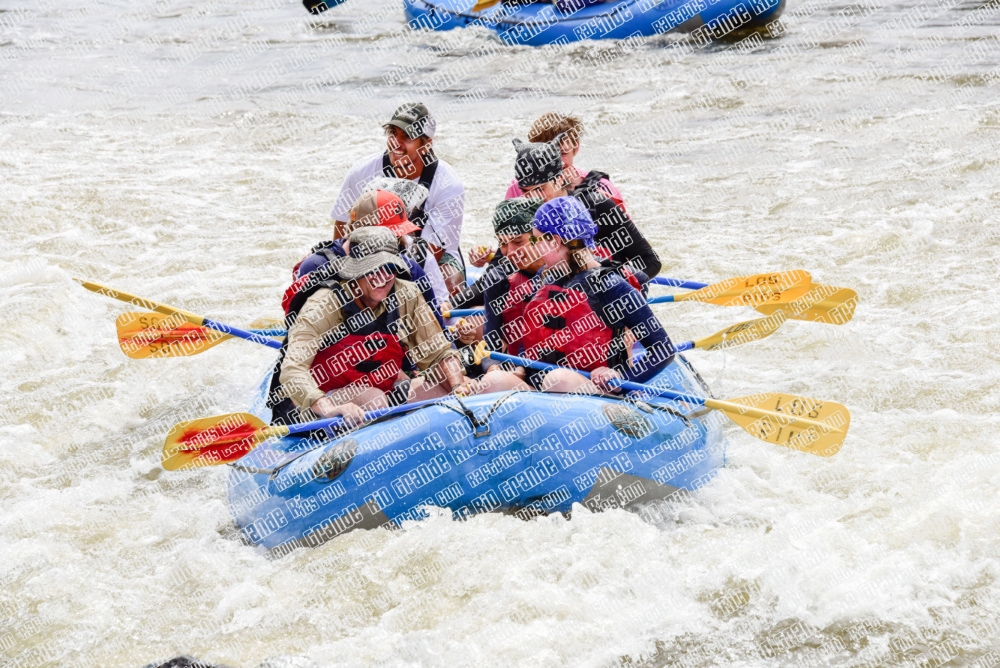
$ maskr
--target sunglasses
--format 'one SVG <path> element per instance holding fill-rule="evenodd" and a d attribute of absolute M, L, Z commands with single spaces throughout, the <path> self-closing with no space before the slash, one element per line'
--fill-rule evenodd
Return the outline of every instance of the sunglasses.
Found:
<path fill-rule="evenodd" d="M 533 246 L 542 241 L 551 242 L 555 238 L 553 234 L 546 232 L 539 237 L 538 237 L 533 234 L 529 235 L 529 243 Z"/>

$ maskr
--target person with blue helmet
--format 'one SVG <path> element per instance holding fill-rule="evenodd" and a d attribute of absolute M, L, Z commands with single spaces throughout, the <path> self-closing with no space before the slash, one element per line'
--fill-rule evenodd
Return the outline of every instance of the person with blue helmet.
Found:
<path fill-rule="evenodd" d="M 648 381 L 673 361 L 674 347 L 662 326 L 639 291 L 611 267 L 603 265 L 594 255 L 597 226 L 587 209 L 574 197 L 564 196 L 549 200 L 538 209 L 532 221 L 534 248 L 545 264 L 538 289 L 524 308 L 527 332 L 522 342 L 526 357 L 566 367 L 555 371 L 530 373 L 527 380 L 536 389 L 553 392 L 600 393 L 614 391 L 613 380 Z M 639 361 L 630 360 L 630 340 L 639 340 L 647 350 Z M 589 379 L 571 369 L 590 372 Z"/>

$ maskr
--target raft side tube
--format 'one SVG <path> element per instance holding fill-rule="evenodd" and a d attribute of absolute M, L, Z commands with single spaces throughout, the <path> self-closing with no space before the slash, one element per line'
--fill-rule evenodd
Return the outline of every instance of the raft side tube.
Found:
<path fill-rule="evenodd" d="M 594 511 L 612 508 L 634 509 L 684 491 L 696 490 L 710 480 L 725 460 L 721 421 L 713 410 L 692 412 L 689 406 L 655 397 L 636 404 L 617 398 L 523 392 L 474 396 L 463 400 L 464 406 L 451 398 L 327 441 L 290 437 L 266 442 L 230 467 L 228 498 L 231 512 L 247 542 L 281 552 L 304 546 L 312 548 L 355 528 L 398 527 L 405 521 L 424 518 L 426 505 L 450 509 L 456 519 L 484 512 L 507 512 L 523 517 L 569 511 L 576 502 Z M 704 390 L 680 356 L 651 382 L 680 391 L 704 395 Z"/>

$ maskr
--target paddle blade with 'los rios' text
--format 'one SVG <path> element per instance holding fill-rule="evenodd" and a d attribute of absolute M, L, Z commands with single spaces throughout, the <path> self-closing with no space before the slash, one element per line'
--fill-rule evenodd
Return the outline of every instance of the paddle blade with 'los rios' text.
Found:
<path fill-rule="evenodd" d="M 830 456 L 839 451 L 850 425 L 850 414 L 846 406 L 835 402 L 779 393 L 764 393 L 728 400 L 726 414 L 743 429 L 758 439 L 818 456 Z M 706 406 L 716 402 L 706 401 Z"/>
<path fill-rule="evenodd" d="M 672 301 L 696 301 L 724 306 L 746 306 L 755 307 L 761 304 L 774 304 L 791 302 L 807 293 L 811 286 L 811 275 L 803 270 L 791 270 L 784 272 L 777 272 L 730 278 L 689 293 L 674 296 Z"/>

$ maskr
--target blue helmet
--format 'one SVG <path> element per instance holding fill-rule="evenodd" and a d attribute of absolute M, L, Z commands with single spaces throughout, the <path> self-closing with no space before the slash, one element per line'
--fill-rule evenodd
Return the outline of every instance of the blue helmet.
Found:
<path fill-rule="evenodd" d="M 588 248 L 595 248 L 594 238 L 598 230 L 597 226 L 588 210 L 576 198 L 569 196 L 562 196 L 549 201 L 542 205 L 535 214 L 532 223 L 535 228 L 542 232 L 546 232 L 557 236 L 566 241 L 577 239 L 582 240 Z"/>

